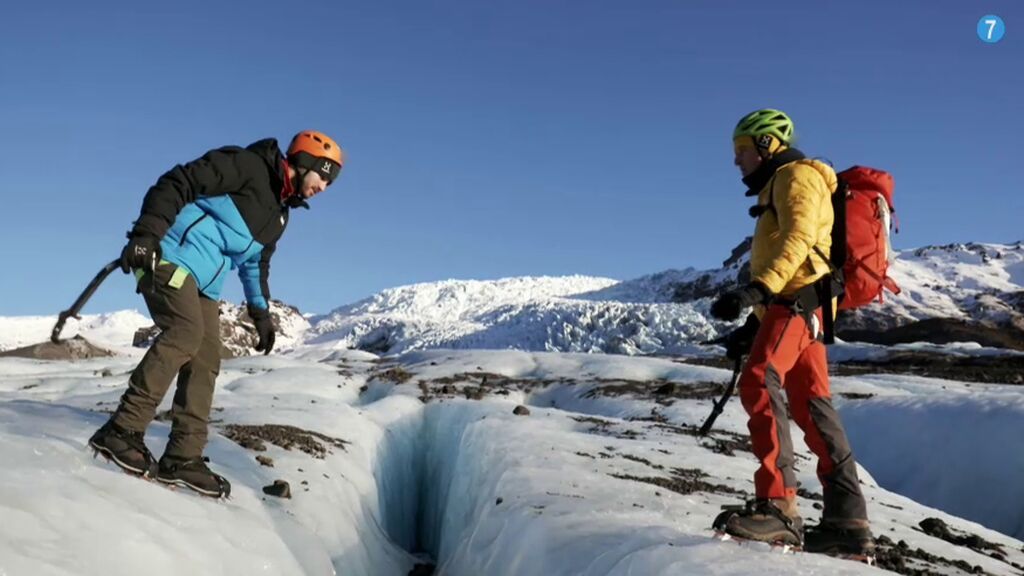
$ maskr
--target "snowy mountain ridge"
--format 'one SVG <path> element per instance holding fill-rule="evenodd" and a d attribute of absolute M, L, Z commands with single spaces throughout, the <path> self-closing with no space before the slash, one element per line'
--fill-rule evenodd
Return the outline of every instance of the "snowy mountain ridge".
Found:
<path fill-rule="evenodd" d="M 307 319 L 297 309 L 275 304 L 274 312 L 281 334 L 277 342 L 281 351 L 315 343 L 393 354 L 412 350 L 442 348 L 616 353 L 634 355 L 693 353 L 696 343 L 718 336 L 732 326 L 709 319 L 707 311 L 712 296 L 736 284 L 748 257 L 741 246 L 721 268 L 670 270 L 626 281 L 584 276 L 507 278 L 496 280 L 449 280 L 391 288 L 368 298 Z M 956 244 L 900 251 L 890 274 L 903 289 L 900 295 L 885 294 L 885 300 L 841 317 L 838 329 L 877 334 L 928 319 L 951 319 L 1024 335 L 1024 244 Z M 145 318 L 135 311 L 84 317 L 82 324 L 70 321 L 65 333 L 70 336 L 78 331 L 116 346 L 129 346 L 133 332 L 145 324 Z M 45 339 L 54 319 L 50 317 L 0 317 L 0 352 Z M 222 318 L 227 346 L 236 354 L 245 354 L 253 336 L 245 327 L 244 307 L 223 303 Z"/>
<path fill-rule="evenodd" d="M 342 346 L 392 353 L 431 348 L 481 348 L 641 354 L 680 354 L 692 351 L 695 344 L 719 335 L 732 326 L 711 320 L 706 312 L 713 296 L 737 283 L 749 256 L 742 244 L 720 268 L 709 270 L 670 270 L 622 282 L 601 278 L 515 278 L 493 281 L 447 281 L 391 289 L 313 320 L 306 342 L 315 344 L 333 340 Z M 900 251 L 889 273 L 903 289 L 900 295 L 885 294 L 885 301 L 859 309 L 842 318 L 839 329 L 884 331 L 928 319 L 953 319 L 1024 331 L 1024 246 L 1017 244 L 957 244 Z"/>

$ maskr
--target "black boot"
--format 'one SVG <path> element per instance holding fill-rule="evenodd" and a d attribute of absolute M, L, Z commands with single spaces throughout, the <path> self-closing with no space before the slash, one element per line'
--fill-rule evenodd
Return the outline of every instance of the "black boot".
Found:
<path fill-rule="evenodd" d="M 223 477 L 211 471 L 206 464 L 209 460 L 206 456 L 193 459 L 182 459 L 166 455 L 160 459 L 157 480 L 164 483 L 187 487 L 203 495 L 216 498 L 226 498 L 230 496 L 230 483 Z"/>
<path fill-rule="evenodd" d="M 724 507 L 725 511 L 718 515 L 713 524 L 713 529 L 741 538 L 800 547 L 802 543 L 802 520 L 796 510 L 795 501 L 788 501 L 784 499 L 758 499 L 749 501 L 743 506 L 734 506 Z"/>
<path fill-rule="evenodd" d="M 148 478 L 154 477 L 156 471 L 156 460 L 145 445 L 143 432 L 129 431 L 117 425 L 111 420 L 102 426 L 88 441 L 89 446 L 128 473 Z"/>
<path fill-rule="evenodd" d="M 805 533 L 804 549 L 809 552 L 816 552 L 834 555 L 873 556 L 875 552 L 874 540 L 866 520 L 851 520 L 849 521 L 823 521 L 816 526 L 809 526 Z"/>

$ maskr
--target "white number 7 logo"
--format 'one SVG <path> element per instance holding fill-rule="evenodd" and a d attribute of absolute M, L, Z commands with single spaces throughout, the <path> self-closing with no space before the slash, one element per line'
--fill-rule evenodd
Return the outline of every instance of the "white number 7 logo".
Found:
<path fill-rule="evenodd" d="M 997 20 L 991 19 L 987 19 L 983 22 L 989 26 L 987 37 L 988 39 L 992 39 L 993 33 L 995 28 L 997 24 Z"/>

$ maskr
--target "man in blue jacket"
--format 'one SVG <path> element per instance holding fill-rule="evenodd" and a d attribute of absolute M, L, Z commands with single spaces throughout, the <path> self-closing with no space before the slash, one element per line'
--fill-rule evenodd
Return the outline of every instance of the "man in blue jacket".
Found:
<path fill-rule="evenodd" d="M 275 139 L 260 140 L 244 148 L 232 146 L 212 150 L 197 160 L 172 168 L 148 191 L 121 258 L 122 270 L 135 272 L 150 314 L 161 332 L 130 377 L 129 385 L 111 419 L 91 437 L 88 444 L 127 472 L 192 489 L 206 496 L 223 497 L 230 495 L 230 483 L 207 467 L 203 453 L 220 357 L 219 296 L 228 271 L 237 269 L 259 340 L 254 349 L 269 354 L 274 345 L 275 331 L 269 311 L 270 294 L 268 281 L 271 257 L 287 223 L 289 208 L 308 207 L 306 200 L 327 188 L 339 174 L 345 158 L 337 143 L 320 132 L 302 131 L 293 138 L 286 154 L 282 154 Z M 172 428 L 164 455 L 157 463 L 143 441 L 145 431 L 176 375 L 178 379 L 171 412 Z"/>

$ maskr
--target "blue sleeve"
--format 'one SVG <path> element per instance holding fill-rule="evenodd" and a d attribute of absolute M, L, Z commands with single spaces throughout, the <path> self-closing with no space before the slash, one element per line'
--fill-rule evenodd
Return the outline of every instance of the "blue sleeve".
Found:
<path fill-rule="evenodd" d="M 258 255 L 242 263 L 239 267 L 239 276 L 247 302 L 250 306 L 265 310 L 269 308 L 269 302 L 271 298 L 269 286 L 269 280 L 270 260 L 276 248 L 275 244 L 265 247 Z"/>

